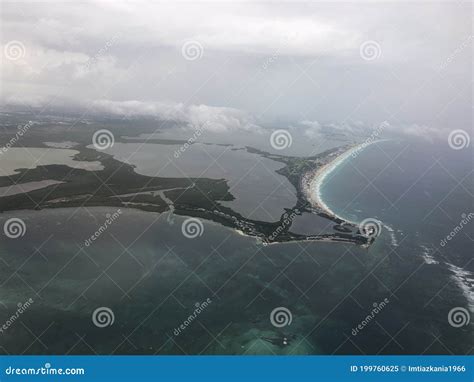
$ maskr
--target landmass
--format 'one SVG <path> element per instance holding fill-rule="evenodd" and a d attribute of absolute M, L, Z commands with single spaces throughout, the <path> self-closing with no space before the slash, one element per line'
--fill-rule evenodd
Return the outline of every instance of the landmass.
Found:
<path fill-rule="evenodd" d="M 348 242 L 368 247 L 374 239 L 363 236 L 357 226 L 329 213 L 319 206 L 310 198 L 309 185 L 319 169 L 326 165 L 351 148 L 353 146 L 342 146 L 317 155 L 305 158 L 275 155 L 249 147 L 243 148 L 248 151 L 285 164 L 277 173 L 286 177 L 296 189 L 297 201 L 293 207 L 284 209 L 278 221 L 268 222 L 249 219 L 219 202 L 234 200 L 226 179 L 190 178 L 169 178 L 145 176 L 137 173 L 134 166 L 120 161 L 108 154 L 89 147 L 93 129 L 87 126 L 79 133 L 73 129 L 66 140 L 75 142 L 74 150 L 78 151 L 74 159 L 80 161 L 99 161 L 104 168 L 97 171 L 74 169 L 64 165 L 51 165 L 39 166 L 33 169 L 19 169 L 17 174 L 0 177 L 0 188 L 28 182 L 55 181 L 51 186 L 6 196 L 0 198 L 0 212 L 19 210 L 38 210 L 52 208 L 68 208 L 104 206 L 129 208 L 158 213 L 170 212 L 172 214 L 196 217 L 212 221 L 237 230 L 242 234 L 257 238 L 262 245 L 298 241 Z M 334 233 L 303 235 L 291 231 L 292 218 L 303 213 L 315 213 L 333 222 Z M 49 147 L 36 139 L 34 134 L 30 134 L 17 147 Z M 132 139 L 119 136 L 117 140 L 130 142 L 141 141 L 143 138 Z M 175 144 L 187 141 L 167 140 L 158 143 Z M 53 141 L 55 133 L 48 135 L 48 141 Z M 8 138 L 0 134 L 2 144 Z M 37 138 L 45 135 L 38 134 Z"/>

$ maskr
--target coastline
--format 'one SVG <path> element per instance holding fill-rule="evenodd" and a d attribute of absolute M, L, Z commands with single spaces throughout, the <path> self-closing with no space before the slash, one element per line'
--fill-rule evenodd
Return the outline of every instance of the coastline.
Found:
<path fill-rule="evenodd" d="M 359 153 L 372 144 L 380 142 L 382 140 L 376 140 L 378 141 L 366 142 L 353 146 L 339 155 L 329 162 L 318 168 L 305 174 L 303 181 L 303 191 L 307 199 L 313 207 L 320 210 L 330 216 L 347 222 L 351 224 L 357 225 L 360 223 L 349 220 L 346 218 L 339 215 L 335 212 L 326 204 L 322 198 L 321 191 L 322 186 L 327 177 L 351 156 L 355 153 L 359 154 Z"/>

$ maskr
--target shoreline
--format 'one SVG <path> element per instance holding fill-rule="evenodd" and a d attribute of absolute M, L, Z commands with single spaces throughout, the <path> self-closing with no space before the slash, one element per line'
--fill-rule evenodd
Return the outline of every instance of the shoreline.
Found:
<path fill-rule="evenodd" d="M 322 198 L 321 192 L 321 188 L 326 178 L 352 155 L 355 153 L 359 154 L 361 152 L 370 145 L 383 141 L 381 140 L 377 140 L 369 143 L 365 142 L 353 146 L 339 155 L 331 161 L 316 169 L 305 174 L 306 181 L 303 181 L 303 187 L 304 193 L 307 199 L 313 207 L 318 209 L 330 216 L 344 221 L 354 225 L 360 224 L 339 215 L 326 204 Z"/>

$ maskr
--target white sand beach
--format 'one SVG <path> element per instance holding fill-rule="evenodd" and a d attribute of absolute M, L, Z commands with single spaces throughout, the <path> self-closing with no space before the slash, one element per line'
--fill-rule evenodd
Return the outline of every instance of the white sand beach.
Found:
<path fill-rule="evenodd" d="M 311 178 L 306 180 L 306 186 L 303 187 L 305 195 L 313 207 L 321 210 L 327 214 L 353 224 L 358 224 L 336 214 L 324 201 L 321 194 L 321 188 L 328 176 L 350 157 L 358 155 L 363 150 L 369 146 L 380 141 L 379 139 L 378 141 L 365 142 L 352 147 L 336 157 L 331 161 L 308 175 Z"/>

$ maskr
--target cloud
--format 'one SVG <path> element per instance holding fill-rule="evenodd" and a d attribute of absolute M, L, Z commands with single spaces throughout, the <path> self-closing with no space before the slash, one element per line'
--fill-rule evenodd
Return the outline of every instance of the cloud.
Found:
<path fill-rule="evenodd" d="M 437 139 L 444 139 L 446 135 L 446 129 L 441 129 L 434 127 L 425 125 L 415 124 L 408 124 L 410 125 L 394 126 L 390 126 L 389 129 L 391 133 L 398 135 L 405 136 L 409 136 L 423 139 L 432 142 Z"/>
<path fill-rule="evenodd" d="M 10 99 L 61 98 L 81 107 L 89 100 L 107 100 L 120 103 L 106 105 L 123 113 L 160 115 L 175 119 L 186 125 L 197 125 L 211 119 L 215 130 L 254 128 L 250 114 L 258 116 L 259 124 L 283 120 L 295 125 L 303 117 L 309 124 L 299 126 L 306 137 L 314 139 L 320 134 L 330 131 L 342 134 L 362 130 L 354 123 L 342 123 L 349 119 L 363 121 L 370 126 L 392 115 L 408 124 L 396 127 L 411 135 L 431 134 L 431 124 L 440 128 L 472 124 L 471 90 L 465 79 L 471 77 L 472 61 L 469 49 L 462 49 L 472 32 L 470 4 L 427 3 L 423 4 L 383 2 L 379 4 L 338 2 L 204 2 L 161 2 L 136 0 L 132 2 L 101 0 L 48 2 L 30 0 L 26 2 L 4 2 L 0 19 L 2 25 L 1 54 L 9 42 L 18 41 L 25 47 L 22 58 L 13 60 L 2 57 L 0 69 L 1 102 Z M 361 43 L 373 39 L 381 48 L 376 60 L 365 60 L 360 53 Z M 187 60 L 182 51 L 183 44 L 195 40 L 204 49 L 197 60 Z M 438 117 L 433 118 L 433 111 L 442 111 Z"/>
<path fill-rule="evenodd" d="M 214 132 L 223 132 L 239 130 L 246 130 L 257 131 L 261 128 L 253 122 L 253 118 L 246 113 L 237 109 L 225 107 L 216 107 L 204 105 L 194 105 L 186 106 L 180 103 L 146 102 L 134 100 L 123 101 L 101 100 L 93 101 L 94 110 L 103 113 L 121 116 L 132 117 L 155 117 L 164 120 L 169 120 L 181 123 L 183 127 L 195 129 L 199 128 Z"/>
<path fill-rule="evenodd" d="M 373 136 L 377 138 L 392 138 L 397 137 L 401 138 L 412 137 L 423 139 L 431 142 L 436 139 L 445 139 L 446 131 L 437 127 L 420 124 L 392 124 L 387 121 L 383 121 L 372 126 L 368 126 L 362 122 L 329 123 L 323 124 L 317 121 L 304 120 L 299 123 L 298 127 L 307 138 L 316 139 L 326 134 L 343 134 L 350 138 L 359 137 L 366 137 Z"/>
<path fill-rule="evenodd" d="M 301 132 L 307 137 L 311 139 L 315 139 L 319 138 L 323 135 L 333 134 L 342 135 L 347 135 L 354 134 L 358 135 L 363 134 L 368 131 L 366 125 L 360 122 L 345 122 L 341 123 L 333 122 L 329 122 L 323 123 L 318 121 L 312 120 L 302 120 L 295 128 L 303 131 Z"/>
<path fill-rule="evenodd" d="M 8 14 L 15 22 L 7 25 L 18 37 L 27 36 L 29 40 L 36 44 L 58 47 L 63 46 L 74 46 L 79 49 L 93 46 L 103 39 L 105 33 L 127 31 L 124 37 L 128 44 L 150 46 L 163 46 L 179 48 L 186 39 L 196 39 L 209 49 L 214 50 L 248 52 L 263 54 L 270 54 L 278 48 L 284 54 L 313 56 L 325 52 L 339 52 L 356 46 L 362 37 L 354 22 L 333 17 L 326 17 L 332 13 L 327 10 L 303 12 L 285 11 L 284 7 L 274 7 L 264 4 L 247 4 L 188 3 L 136 1 L 132 2 L 95 1 L 91 0 L 85 3 L 56 3 L 45 12 L 42 3 L 33 4 L 27 9 L 7 7 Z M 35 34 L 27 33 L 26 27 L 39 31 Z M 25 11 L 29 17 L 23 23 Z M 84 20 L 87 16 L 87 27 L 84 27 Z"/>
<path fill-rule="evenodd" d="M 49 71 L 54 71 L 59 68 L 87 62 L 89 60 L 89 56 L 83 53 L 67 51 L 61 51 L 52 49 L 48 49 L 38 46 L 25 46 L 23 43 L 18 49 L 22 50 L 22 55 L 20 58 L 13 60 L 5 59 L 2 65 L 2 70 L 6 75 L 32 77 L 33 76 L 38 76 Z M 2 51 L 8 51 L 8 44 L 1 45 Z"/>
<path fill-rule="evenodd" d="M 307 137 L 311 139 L 318 138 L 321 134 L 321 124 L 317 121 L 311 121 L 305 120 L 299 123 L 307 128 L 304 130 L 303 134 Z"/>
<path fill-rule="evenodd" d="M 18 106 L 26 108 L 39 108 L 43 107 L 47 105 L 49 101 L 49 99 L 43 96 L 32 95 L 28 94 L 23 94 L 17 95 L 10 96 L 3 100 L 6 105 L 13 106 Z"/>

